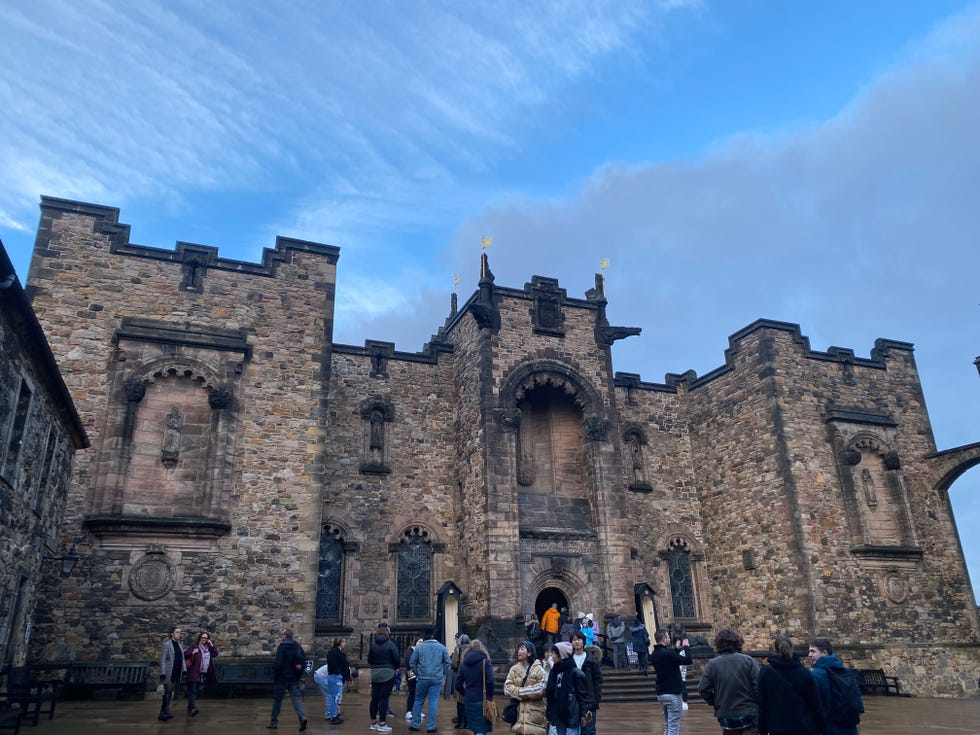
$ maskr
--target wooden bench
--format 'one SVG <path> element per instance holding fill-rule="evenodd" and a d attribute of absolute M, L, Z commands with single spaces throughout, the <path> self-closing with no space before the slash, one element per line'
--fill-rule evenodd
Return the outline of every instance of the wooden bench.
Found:
<path fill-rule="evenodd" d="M 147 661 L 132 661 L 128 662 L 116 661 L 106 662 L 74 662 L 69 665 L 66 680 L 66 695 L 82 693 L 91 693 L 95 691 L 112 689 L 136 693 L 142 700 L 145 696 L 150 665 Z"/>
<path fill-rule="evenodd" d="M 911 696 L 902 692 L 897 677 L 891 676 L 886 676 L 882 669 L 856 669 L 855 674 L 862 694 L 873 694 L 882 691 L 887 695 L 898 696 Z"/>
<path fill-rule="evenodd" d="M 227 692 L 229 697 L 241 690 L 248 690 L 254 693 L 259 691 L 266 692 L 271 691 L 274 683 L 274 661 L 270 660 L 257 661 L 234 662 L 220 661 L 215 663 L 215 683 L 217 687 Z"/>
<path fill-rule="evenodd" d="M 2 720 L 6 721 L 15 719 L 12 714 L 15 709 L 20 711 L 20 718 L 36 726 L 42 714 L 47 714 L 49 719 L 53 719 L 57 701 L 61 691 L 62 680 L 41 680 L 35 679 L 29 666 L 10 667 L 3 672 L 3 684 L 0 688 L 0 697 L 6 705 Z M 20 723 L 2 726 L 17 731 Z"/>

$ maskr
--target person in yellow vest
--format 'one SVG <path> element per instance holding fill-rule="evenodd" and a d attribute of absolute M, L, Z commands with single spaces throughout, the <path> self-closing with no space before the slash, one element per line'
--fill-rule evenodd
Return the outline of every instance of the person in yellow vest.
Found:
<path fill-rule="evenodd" d="M 552 603 L 551 607 L 546 610 L 541 619 L 540 627 L 545 636 L 545 642 L 554 643 L 557 641 L 559 629 L 559 621 L 560 615 L 557 603 Z"/>

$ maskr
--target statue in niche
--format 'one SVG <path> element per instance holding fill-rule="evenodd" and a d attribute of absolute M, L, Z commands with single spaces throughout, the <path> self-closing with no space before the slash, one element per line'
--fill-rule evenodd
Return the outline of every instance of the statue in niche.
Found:
<path fill-rule="evenodd" d="M 633 433 L 629 439 L 629 444 L 631 463 L 632 481 L 635 483 L 645 483 L 645 478 L 643 456 L 642 447 L 639 434 Z"/>
<path fill-rule="evenodd" d="M 518 439 L 517 478 L 519 485 L 526 487 L 533 485 L 536 475 L 533 452 L 530 439 L 527 428 L 523 427 L 519 430 Z"/>
<path fill-rule="evenodd" d="M 179 455 L 181 440 L 182 417 L 178 407 L 173 407 L 167 414 L 165 418 L 165 425 L 163 435 L 163 443 L 161 456 L 161 460 L 164 466 L 170 469 L 176 466 Z"/>
<path fill-rule="evenodd" d="M 878 506 L 878 502 L 875 490 L 875 484 L 870 472 L 867 468 L 862 471 L 862 483 L 867 504 L 871 510 L 875 510 Z"/>
<path fill-rule="evenodd" d="M 378 407 L 372 410 L 370 415 L 369 438 L 370 461 L 379 465 L 383 464 L 385 422 L 384 411 Z"/>

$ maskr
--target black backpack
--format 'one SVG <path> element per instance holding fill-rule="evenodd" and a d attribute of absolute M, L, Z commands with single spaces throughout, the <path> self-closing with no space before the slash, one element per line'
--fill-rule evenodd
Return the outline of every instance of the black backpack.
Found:
<path fill-rule="evenodd" d="M 864 712 L 864 708 L 859 686 L 853 671 L 845 668 L 828 668 L 827 674 L 830 696 L 828 716 L 833 723 L 845 727 L 852 727 L 860 723 L 860 715 Z"/>

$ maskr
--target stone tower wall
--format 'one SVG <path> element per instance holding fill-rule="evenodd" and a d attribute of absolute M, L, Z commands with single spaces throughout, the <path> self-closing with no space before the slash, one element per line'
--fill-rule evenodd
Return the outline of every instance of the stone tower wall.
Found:
<path fill-rule="evenodd" d="M 426 620 L 402 620 L 397 614 L 397 546 L 405 531 L 417 526 L 425 531 L 433 549 L 431 573 L 432 596 L 448 580 L 463 588 L 460 563 L 453 447 L 454 427 L 453 355 L 443 353 L 432 364 L 394 357 L 385 361 L 383 372 L 373 375 L 370 357 L 336 351 L 333 357 L 329 423 L 327 434 L 327 464 L 322 497 L 322 519 L 346 530 L 345 541 L 357 543 L 357 551 L 345 555 L 346 579 L 357 586 L 357 593 L 344 595 L 343 628 L 370 633 L 382 618 L 394 626 L 427 627 L 435 624 L 435 604 Z M 370 462 L 369 422 L 363 415 L 365 405 L 379 400 L 391 403 L 392 417 L 386 424 L 384 469 L 376 471 L 364 466 Z"/>
<path fill-rule="evenodd" d="M 281 239 L 260 265 L 220 260 L 213 249 L 180 244 L 175 252 L 129 245 L 128 228 L 117 223 L 118 210 L 45 198 L 30 276 L 34 307 L 46 331 L 92 442 L 92 450 L 76 460 L 64 531 L 66 540 L 78 542 L 81 570 L 54 589 L 47 606 L 57 611 L 39 625 L 38 638 L 45 658 L 153 658 L 168 626 L 176 624 L 189 631 L 210 628 L 227 653 L 245 654 L 272 650 L 285 623 L 310 637 L 314 626 L 307 603 L 314 593 L 327 383 L 337 249 Z M 143 349 L 198 365 L 231 391 L 224 413 L 237 425 L 235 445 L 227 448 L 233 468 L 217 479 L 223 504 L 206 532 L 164 517 L 161 529 L 103 526 L 97 534 L 83 530 L 109 474 L 98 472 L 99 457 L 117 447 L 119 437 L 108 418 L 124 399 L 119 381 L 138 367 L 139 351 L 117 349 L 113 339 L 126 320 L 150 320 L 152 336 L 128 339 Z M 238 330 L 243 344 L 230 351 L 219 342 Z M 159 446 L 134 444 L 133 452 L 159 453 Z M 227 370 L 231 354 L 237 354 L 238 373 Z"/>
<path fill-rule="evenodd" d="M 972 640 L 970 594 L 951 540 L 955 535 L 947 506 L 932 486 L 926 459 L 935 449 L 910 345 L 880 341 L 870 359 L 855 359 L 850 351 L 812 352 L 796 326 L 773 323 L 747 328 L 733 338 L 724 371 L 686 393 L 691 406 L 691 429 L 718 626 L 736 624 L 751 648 L 766 649 L 777 632 L 790 635 L 800 642 L 817 635 L 829 637 L 853 665 L 895 670 L 897 663 L 887 641 L 915 641 L 918 646 L 907 649 L 904 666 L 918 674 L 904 684 L 924 693 L 963 694 L 962 658 L 954 646 Z M 869 505 L 884 506 L 894 527 L 904 529 L 900 541 L 877 547 Z M 861 466 L 877 461 L 877 487 L 861 487 Z M 950 666 L 930 666 L 925 659 L 951 643 Z M 855 452 L 854 447 L 871 446 L 871 452 Z"/>

